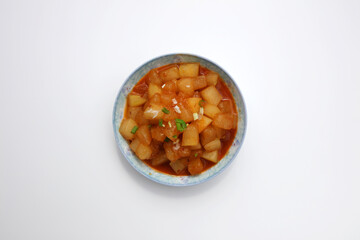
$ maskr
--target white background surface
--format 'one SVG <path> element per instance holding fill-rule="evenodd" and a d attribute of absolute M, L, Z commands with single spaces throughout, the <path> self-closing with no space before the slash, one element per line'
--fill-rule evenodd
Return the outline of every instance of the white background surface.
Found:
<path fill-rule="evenodd" d="M 360 1 L 256 1 L 210 2 L 193 0 L 177 2 L 161 1 L 0 1 L 0 239 L 260 239 L 360 239 Z M 129 166 L 118 150 L 112 132 L 112 108 L 117 93 L 124 80 L 139 66 L 151 58 L 174 52 L 194 53 L 215 61 L 235 78 L 245 98 L 248 112 L 248 130 L 243 146 L 237 158 L 227 170 L 211 181 L 194 187 L 174 188 L 159 185 L 146 179 Z"/>

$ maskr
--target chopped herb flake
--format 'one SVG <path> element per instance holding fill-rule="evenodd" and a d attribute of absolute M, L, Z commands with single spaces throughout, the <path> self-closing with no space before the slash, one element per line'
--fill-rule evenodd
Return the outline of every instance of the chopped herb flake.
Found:
<path fill-rule="evenodd" d="M 150 123 L 148 126 L 149 130 L 152 126 Z"/>
<path fill-rule="evenodd" d="M 169 110 L 164 107 L 162 110 L 162 112 L 166 113 L 164 114 L 169 114 L 171 112 Z"/>
<path fill-rule="evenodd" d="M 135 134 L 138 129 L 138 126 L 134 126 L 131 131 L 132 134 Z"/>
<path fill-rule="evenodd" d="M 206 102 L 202 99 L 202 100 L 199 101 L 199 106 L 202 107 L 202 103 Z"/>
<path fill-rule="evenodd" d="M 178 131 L 183 132 L 187 127 L 186 122 L 184 120 L 180 119 L 175 119 L 177 130 L 180 130 Z"/>
<path fill-rule="evenodd" d="M 170 140 L 167 136 L 164 141 L 167 142 L 171 141 Z"/>
<path fill-rule="evenodd" d="M 159 126 L 161 126 L 162 128 L 163 124 L 163 119 L 160 119 L 159 122 Z"/>
<path fill-rule="evenodd" d="M 176 139 L 177 137 L 177 135 L 175 135 L 172 137 Z"/>
<path fill-rule="evenodd" d="M 198 155 L 198 153 L 194 153 L 196 154 L 193 156 L 197 157 Z"/>

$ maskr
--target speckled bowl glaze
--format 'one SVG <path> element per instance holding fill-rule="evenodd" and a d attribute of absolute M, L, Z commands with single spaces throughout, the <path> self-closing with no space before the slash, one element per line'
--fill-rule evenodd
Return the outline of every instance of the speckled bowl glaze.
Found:
<path fill-rule="evenodd" d="M 244 101 L 240 91 L 236 84 L 228 74 L 224 70 L 214 63 L 208 60 L 198 56 L 187 54 L 171 54 L 156 58 L 147 62 L 130 75 L 121 88 L 116 99 L 113 111 L 113 128 L 117 144 L 122 153 L 131 165 L 141 174 L 155 182 L 171 186 L 188 186 L 198 184 L 206 181 L 214 177 L 224 170 L 234 160 L 240 149 L 245 136 L 246 124 L 246 111 Z M 136 157 L 136 156 L 131 150 L 128 143 L 120 134 L 118 130 L 124 114 L 124 110 L 127 96 L 137 82 L 147 73 L 154 68 L 173 63 L 183 63 L 186 62 L 198 62 L 203 66 L 218 73 L 228 86 L 236 102 L 239 115 L 237 132 L 233 143 L 225 157 L 219 161 L 216 165 L 196 176 L 180 176 L 170 175 L 163 173 L 151 168 Z"/>

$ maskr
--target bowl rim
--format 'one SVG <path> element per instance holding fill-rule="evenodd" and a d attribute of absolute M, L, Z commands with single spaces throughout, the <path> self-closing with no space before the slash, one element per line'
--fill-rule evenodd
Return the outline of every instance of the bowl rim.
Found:
<path fill-rule="evenodd" d="M 114 135 L 117 145 L 120 150 L 122 154 L 132 167 L 139 173 L 149 179 L 160 184 L 171 186 L 180 187 L 191 186 L 206 182 L 207 181 L 212 179 L 221 173 L 230 166 L 238 154 L 243 144 L 246 135 L 247 129 L 247 112 L 246 107 L 245 100 L 241 91 L 239 87 L 230 74 L 222 67 L 210 60 L 201 56 L 195 54 L 185 53 L 171 53 L 158 56 L 147 61 L 138 67 L 133 71 L 131 73 L 122 84 L 116 96 L 113 109 L 112 120 Z M 185 183 L 172 183 L 161 181 L 158 179 L 151 176 L 153 175 L 146 174 L 138 170 L 126 155 L 124 151 L 121 147 L 121 143 L 117 136 L 118 128 L 115 123 L 116 118 L 116 114 L 117 102 L 120 96 L 122 90 L 126 84 L 130 79 L 136 72 L 150 63 L 162 58 L 172 56 L 188 56 L 198 58 L 206 61 L 214 65 L 220 69 L 226 74 L 227 74 L 233 83 L 239 93 L 243 103 L 243 109 L 242 109 L 244 117 L 243 118 L 244 125 L 243 129 L 243 133 L 239 143 L 238 147 L 234 153 L 232 158 L 228 162 L 228 163 L 208 177 L 201 180 L 197 182 Z M 164 173 L 152 168 L 154 170 L 162 174 L 176 177 L 176 175 L 172 175 Z"/>

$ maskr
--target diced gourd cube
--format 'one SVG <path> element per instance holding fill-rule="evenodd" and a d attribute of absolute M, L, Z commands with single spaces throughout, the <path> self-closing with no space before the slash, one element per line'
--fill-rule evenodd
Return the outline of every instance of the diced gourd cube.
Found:
<path fill-rule="evenodd" d="M 152 152 L 152 150 L 150 146 L 149 145 L 145 145 L 141 143 L 140 143 L 135 152 L 135 153 L 138 157 L 139 159 L 143 160 L 150 159 Z"/>
<path fill-rule="evenodd" d="M 193 78 L 183 78 L 177 81 L 177 83 L 178 89 L 187 96 L 192 96 L 194 93 Z"/>
<path fill-rule="evenodd" d="M 144 112 L 145 111 L 141 110 L 136 114 L 135 119 L 135 120 L 138 124 L 139 125 L 147 125 L 149 124 L 149 120 L 145 118 L 144 117 Z"/>
<path fill-rule="evenodd" d="M 174 105 L 174 104 L 173 100 L 174 98 L 177 103 L 176 97 L 176 93 L 174 92 L 163 92 L 161 95 L 161 101 L 162 105 L 166 106 L 173 105 Z"/>
<path fill-rule="evenodd" d="M 199 113 L 200 107 L 199 102 L 203 99 L 199 98 L 188 98 L 186 99 L 188 106 L 189 110 L 193 113 Z"/>
<path fill-rule="evenodd" d="M 208 103 L 206 105 L 205 103 L 204 110 L 204 114 L 209 117 L 213 119 L 214 118 L 216 114 L 220 113 L 220 109 L 215 105 Z"/>
<path fill-rule="evenodd" d="M 218 150 L 214 150 L 216 151 L 208 152 L 206 151 L 205 153 L 204 151 L 201 157 L 212 162 L 217 163 L 218 161 Z"/>
<path fill-rule="evenodd" d="M 191 124 L 184 130 L 183 135 L 182 142 L 182 146 L 196 146 L 199 142 L 199 136 L 198 127 L 195 125 L 197 124 Z"/>
<path fill-rule="evenodd" d="M 194 79 L 194 90 L 196 90 L 206 87 L 208 85 L 206 79 L 206 77 L 204 76 L 199 76 L 195 78 Z"/>
<path fill-rule="evenodd" d="M 180 112 L 181 110 L 180 117 L 180 118 L 186 122 L 190 122 L 194 120 L 193 118 L 193 114 L 189 109 L 184 107 L 185 106 L 180 106 Z"/>
<path fill-rule="evenodd" d="M 178 160 L 171 162 L 170 163 L 171 168 L 173 169 L 176 174 L 180 174 L 187 166 L 187 160 L 185 159 L 178 159 Z"/>
<path fill-rule="evenodd" d="M 136 127 L 137 127 L 137 123 L 132 119 L 124 119 L 121 124 L 119 130 L 120 134 L 126 139 L 129 140 L 133 139 L 135 135 L 131 132 L 135 126 Z"/>
<path fill-rule="evenodd" d="M 200 150 L 202 147 L 200 143 L 200 141 L 198 144 L 194 146 L 190 146 L 190 149 L 193 150 Z"/>
<path fill-rule="evenodd" d="M 189 157 L 191 153 L 191 151 L 190 147 L 185 147 L 181 146 L 178 150 L 175 150 L 179 156 L 179 157 L 183 158 L 184 157 Z"/>
<path fill-rule="evenodd" d="M 209 103 L 217 106 L 221 100 L 222 98 L 221 94 L 218 91 L 214 86 L 210 86 L 205 89 L 201 91 L 201 94 L 205 101 Z"/>
<path fill-rule="evenodd" d="M 164 82 L 166 82 L 170 80 L 177 79 L 180 77 L 179 73 L 179 69 L 175 66 L 173 67 L 172 67 L 160 72 L 160 74 L 159 74 L 161 78 L 162 78 Z"/>
<path fill-rule="evenodd" d="M 135 120 L 136 114 L 140 111 L 142 111 L 141 107 L 128 107 L 127 112 L 128 110 L 128 118 L 130 118 L 134 120 Z"/>
<path fill-rule="evenodd" d="M 205 116 L 201 116 L 203 117 L 195 122 L 197 124 L 199 132 L 200 133 L 207 127 L 211 124 L 212 121 L 213 120 Z"/>
<path fill-rule="evenodd" d="M 153 83 L 160 86 L 162 85 L 162 81 L 160 77 L 154 69 L 150 71 L 148 76 L 149 82 L 149 83 Z"/>
<path fill-rule="evenodd" d="M 161 94 L 162 90 L 160 86 L 153 83 L 150 83 L 148 89 L 148 94 L 149 98 L 153 97 L 156 93 Z"/>
<path fill-rule="evenodd" d="M 218 105 L 219 110 L 223 113 L 232 113 L 234 112 L 233 105 L 231 101 L 232 100 L 225 100 L 221 101 Z"/>
<path fill-rule="evenodd" d="M 151 134 L 152 138 L 160 142 L 163 142 L 165 140 L 166 136 L 164 132 L 164 128 L 159 126 L 154 126 L 152 127 L 151 128 Z"/>
<path fill-rule="evenodd" d="M 215 150 L 219 150 L 221 147 L 221 141 L 218 139 L 216 139 L 206 144 L 204 147 L 206 151 L 210 152 Z"/>
<path fill-rule="evenodd" d="M 218 80 L 218 74 L 214 72 L 209 72 L 206 76 L 206 80 L 208 85 L 212 85 L 215 86 L 217 84 Z"/>
<path fill-rule="evenodd" d="M 216 133 L 216 137 L 220 139 L 222 139 L 224 137 L 226 130 L 223 129 L 215 126 L 211 126 L 215 129 Z"/>
<path fill-rule="evenodd" d="M 139 127 L 136 132 L 136 136 L 142 144 L 146 145 L 150 145 L 152 139 L 150 131 L 148 126 L 147 125 L 143 125 Z"/>
<path fill-rule="evenodd" d="M 134 107 L 143 105 L 147 100 L 147 99 L 140 97 L 142 96 L 136 95 L 132 95 L 132 94 L 128 96 L 128 102 L 129 106 Z"/>
<path fill-rule="evenodd" d="M 208 143 L 216 139 L 217 137 L 217 133 L 215 127 L 213 127 L 211 125 L 204 129 L 200 135 L 201 139 L 201 144 L 204 146 Z"/>
<path fill-rule="evenodd" d="M 184 64 L 181 64 L 179 68 L 180 77 L 194 77 L 198 76 L 199 72 L 199 68 L 200 64 L 198 63 L 188 63 Z"/>
<path fill-rule="evenodd" d="M 157 104 L 157 105 L 161 104 L 161 95 L 158 93 L 156 93 L 150 98 L 149 103 L 150 104 Z"/>
<path fill-rule="evenodd" d="M 173 142 L 165 142 L 163 145 L 165 152 L 167 158 L 172 162 L 178 160 L 180 158 L 178 154 L 174 151 L 173 146 Z"/>
<path fill-rule="evenodd" d="M 144 118 L 147 119 L 152 120 L 157 119 L 162 119 L 164 115 L 164 112 L 162 111 L 163 107 L 161 105 L 151 104 L 145 109 L 144 114 Z"/>
<path fill-rule="evenodd" d="M 189 162 L 188 169 L 188 170 L 192 176 L 193 175 L 199 174 L 203 171 L 204 167 L 202 162 L 200 158 L 200 157 L 197 158 Z"/>
<path fill-rule="evenodd" d="M 170 111 L 169 112 L 168 114 L 164 114 L 164 118 L 163 116 L 164 121 L 168 121 L 167 122 L 172 120 L 176 120 L 174 119 L 179 118 L 179 114 L 172 108 L 166 108 Z"/>
<path fill-rule="evenodd" d="M 165 163 L 169 161 L 166 156 L 165 152 L 160 152 L 157 156 L 153 158 L 151 163 L 153 166 L 157 166 Z"/>
<path fill-rule="evenodd" d="M 140 144 L 140 141 L 136 138 L 133 140 L 132 141 L 130 145 L 130 149 L 135 152 L 136 152 L 137 148 Z"/>
<path fill-rule="evenodd" d="M 174 92 L 174 93 L 178 91 L 177 83 L 178 81 L 174 79 L 172 80 L 171 80 L 162 85 L 161 88 L 165 91 L 170 92 Z"/>
<path fill-rule="evenodd" d="M 234 122 L 234 118 L 232 114 L 226 113 L 220 113 L 215 116 L 213 120 L 213 125 L 220 128 L 230 130 L 228 129 L 232 129 L 234 125 L 233 120 Z"/>

